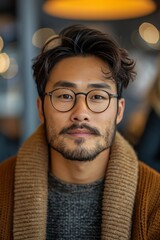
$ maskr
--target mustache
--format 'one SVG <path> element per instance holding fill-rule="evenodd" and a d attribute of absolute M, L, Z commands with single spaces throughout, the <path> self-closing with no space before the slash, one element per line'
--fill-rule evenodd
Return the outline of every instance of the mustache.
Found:
<path fill-rule="evenodd" d="M 80 124 L 82 125 L 76 124 L 71 125 L 70 127 L 64 128 L 61 130 L 59 134 L 62 135 L 67 133 L 72 130 L 81 129 L 85 129 L 89 130 L 90 133 L 95 135 L 97 136 L 101 136 L 101 135 L 98 129 L 94 127 L 92 127 L 86 124 Z"/>

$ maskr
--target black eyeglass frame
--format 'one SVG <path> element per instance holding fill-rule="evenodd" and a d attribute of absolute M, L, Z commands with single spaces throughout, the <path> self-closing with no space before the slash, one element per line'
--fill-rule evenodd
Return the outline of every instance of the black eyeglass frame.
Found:
<path fill-rule="evenodd" d="M 45 92 L 44 95 L 44 96 L 48 95 L 50 97 L 50 101 L 53 108 L 58 111 L 61 112 L 68 112 L 72 110 L 76 104 L 77 96 L 77 95 L 81 95 L 80 94 L 85 96 L 85 101 L 86 105 L 90 111 L 94 112 L 95 113 L 101 113 L 105 111 L 109 108 L 111 99 L 113 98 L 117 98 L 118 100 L 119 96 L 118 94 L 112 94 L 105 90 L 101 89 L 93 89 L 86 93 L 82 92 L 75 93 L 73 90 L 66 88 L 58 88 L 56 89 L 55 89 L 49 92 Z M 73 105 L 69 110 L 65 111 L 58 110 L 53 104 L 52 101 L 52 95 L 56 90 L 60 90 L 58 89 L 66 89 L 71 91 L 75 96 L 75 100 Z M 109 97 L 109 102 L 107 107 L 103 110 L 99 112 L 96 112 L 91 109 L 90 108 L 88 105 L 87 101 L 87 97 L 90 92 L 94 91 L 96 90 L 100 91 L 99 90 L 107 93 Z"/>

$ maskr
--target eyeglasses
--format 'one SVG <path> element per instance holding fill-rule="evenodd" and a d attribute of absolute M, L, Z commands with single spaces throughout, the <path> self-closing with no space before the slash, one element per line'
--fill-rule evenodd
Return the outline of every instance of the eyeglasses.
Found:
<path fill-rule="evenodd" d="M 110 104 L 111 98 L 118 98 L 118 94 L 113 94 L 106 92 L 108 91 L 96 89 L 92 90 L 87 93 L 80 92 L 76 93 L 73 91 L 69 89 L 65 88 L 58 88 L 60 89 L 56 89 L 50 92 L 44 93 L 44 96 L 48 95 L 50 98 L 51 103 L 53 107 L 54 108 L 58 111 L 63 112 L 67 112 L 71 110 L 75 105 L 76 103 L 77 95 L 84 95 L 85 97 L 85 101 L 87 106 L 92 112 L 99 113 L 103 112 L 108 108 Z"/>

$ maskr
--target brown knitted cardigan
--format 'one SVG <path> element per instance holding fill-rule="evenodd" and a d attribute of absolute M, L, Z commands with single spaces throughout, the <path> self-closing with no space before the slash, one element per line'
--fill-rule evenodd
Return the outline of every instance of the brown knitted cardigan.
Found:
<path fill-rule="evenodd" d="M 160 240 L 160 175 L 156 172 L 145 165 L 137 161 L 136 155 L 130 145 L 117 133 L 112 148 L 106 175 L 105 185 L 103 198 L 102 219 L 102 230 L 101 239 L 106 240 L 127 240 L 131 239 L 138 240 Z M 27 239 L 38 240 L 45 240 L 46 232 L 47 208 L 47 189 L 48 153 L 48 148 L 45 137 L 43 124 L 37 130 L 22 146 L 16 158 L 12 158 L 3 162 L 0 167 L 0 239 L 3 240 L 23 240 Z"/>

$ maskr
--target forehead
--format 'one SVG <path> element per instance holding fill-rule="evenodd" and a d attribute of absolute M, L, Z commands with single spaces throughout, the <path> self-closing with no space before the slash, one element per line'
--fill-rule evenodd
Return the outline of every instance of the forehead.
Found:
<path fill-rule="evenodd" d="M 103 61 L 99 58 L 94 56 L 77 56 L 75 57 L 69 57 L 62 60 L 57 63 L 50 72 L 48 84 L 52 84 L 54 88 L 55 85 L 56 86 L 61 82 L 70 82 L 75 84 L 73 85 L 79 87 L 82 85 L 88 86 L 88 85 L 102 82 L 103 83 L 107 83 L 111 85 L 115 86 L 115 82 L 113 81 L 111 72 L 108 64 Z"/>

